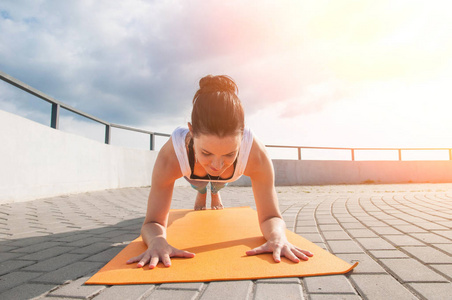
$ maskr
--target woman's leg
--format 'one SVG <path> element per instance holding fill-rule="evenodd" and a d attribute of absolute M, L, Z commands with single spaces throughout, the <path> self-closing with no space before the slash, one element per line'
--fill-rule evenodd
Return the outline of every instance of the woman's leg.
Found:
<path fill-rule="evenodd" d="M 208 182 L 206 182 L 191 180 L 186 177 L 184 177 L 198 193 L 195 201 L 194 210 L 205 210 L 206 208 L 207 187 Z"/>
<path fill-rule="evenodd" d="M 202 193 L 198 191 L 194 206 L 194 210 L 205 210 L 206 208 L 206 203 L 207 193 Z"/>
<path fill-rule="evenodd" d="M 223 203 L 222 205 L 221 197 L 219 193 L 219 190 L 223 188 L 228 184 L 226 183 L 211 182 L 211 208 L 214 210 L 219 210 L 224 208 Z"/>

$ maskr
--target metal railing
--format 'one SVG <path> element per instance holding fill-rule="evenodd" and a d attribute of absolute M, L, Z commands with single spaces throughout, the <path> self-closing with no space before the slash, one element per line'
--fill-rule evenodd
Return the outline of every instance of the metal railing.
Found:
<path fill-rule="evenodd" d="M 59 120 L 60 108 L 63 108 L 69 111 L 86 118 L 105 125 L 105 144 L 110 144 L 111 138 L 111 127 L 127 130 L 151 135 L 150 136 L 150 150 L 155 150 L 155 136 L 161 136 L 170 137 L 169 134 L 154 132 L 149 131 L 125 126 L 117 124 L 110 123 L 88 114 L 76 109 L 53 98 L 45 94 L 40 91 L 35 89 L 20 81 L 7 74 L 0 71 L 0 79 L 28 93 L 48 102 L 52 104 L 51 113 L 51 119 L 50 126 L 55 129 L 59 129 Z"/>
<path fill-rule="evenodd" d="M 351 160 L 355 162 L 355 151 L 362 151 L 362 150 L 366 151 L 370 150 L 377 151 L 383 151 L 390 150 L 398 152 L 398 160 L 402 162 L 402 151 L 409 151 L 414 150 L 429 151 L 433 150 L 448 151 L 449 153 L 449 160 L 452 160 L 452 148 L 351 148 L 329 147 L 316 147 L 294 146 L 272 145 L 266 145 L 266 147 L 273 148 L 293 148 L 297 149 L 298 153 L 298 160 L 302 160 L 301 149 L 305 149 L 328 150 L 346 150 L 351 151 Z"/>
<path fill-rule="evenodd" d="M 105 121 L 76 109 L 57 100 L 0 71 L 0 79 L 28 93 L 46 101 L 52 104 L 51 115 L 51 127 L 57 129 L 58 129 L 60 108 L 63 108 L 74 113 L 86 118 L 105 125 L 105 143 L 110 145 L 111 133 L 111 127 L 142 133 L 150 135 L 150 150 L 155 150 L 155 136 L 159 136 L 170 137 L 170 134 L 154 132 L 111 123 Z M 452 148 L 349 148 L 327 147 L 286 146 L 279 145 L 266 145 L 266 147 L 281 148 L 294 148 L 298 150 L 298 160 L 302 160 L 301 149 L 332 150 L 346 150 L 351 151 L 351 160 L 355 161 L 355 151 L 368 150 L 373 150 L 384 151 L 389 150 L 398 151 L 398 158 L 400 162 L 402 159 L 402 151 L 409 150 L 445 150 L 449 151 L 449 160 L 452 160 Z"/>

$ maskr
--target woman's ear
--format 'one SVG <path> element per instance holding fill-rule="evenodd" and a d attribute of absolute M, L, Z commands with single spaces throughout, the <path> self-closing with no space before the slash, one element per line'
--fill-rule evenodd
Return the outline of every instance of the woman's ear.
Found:
<path fill-rule="evenodd" d="M 191 123 L 190 122 L 186 123 L 188 124 L 188 128 L 190 132 L 192 135 L 193 137 L 193 128 Z"/>

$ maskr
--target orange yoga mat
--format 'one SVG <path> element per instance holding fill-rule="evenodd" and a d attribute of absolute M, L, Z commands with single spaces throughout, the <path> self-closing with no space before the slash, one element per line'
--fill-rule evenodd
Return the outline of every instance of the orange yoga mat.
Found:
<path fill-rule="evenodd" d="M 171 258 L 171 267 L 164 267 L 161 263 L 154 269 L 136 267 L 136 263 L 126 264 L 127 260 L 144 252 L 146 248 L 140 237 L 132 242 L 85 283 L 109 285 L 182 282 L 198 282 L 288 277 L 299 277 L 320 275 L 343 274 L 353 269 L 357 264 L 351 265 L 298 235 L 288 230 L 287 235 L 289 242 L 301 248 L 310 251 L 315 255 L 307 260 L 294 263 L 283 257 L 280 263 L 273 262 L 272 254 L 264 254 L 253 256 L 247 256 L 245 252 L 263 244 L 265 240 L 260 231 L 256 211 L 248 207 L 230 208 L 222 210 L 206 210 L 202 211 L 184 210 L 170 210 L 169 225 L 167 229 L 167 240 L 174 247 L 196 253 L 195 258 Z"/>

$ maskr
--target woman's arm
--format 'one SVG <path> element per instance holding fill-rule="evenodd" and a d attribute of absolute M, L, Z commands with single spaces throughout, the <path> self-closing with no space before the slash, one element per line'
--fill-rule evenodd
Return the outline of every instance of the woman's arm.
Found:
<path fill-rule="evenodd" d="M 193 253 L 176 249 L 167 243 L 166 238 L 166 230 L 174 185 L 175 180 L 182 176 L 171 139 L 162 147 L 159 153 L 153 171 L 151 189 L 149 195 L 146 216 L 141 230 L 141 234 L 144 242 L 148 247 L 148 250 L 136 257 L 129 259 L 127 263 L 138 262 L 137 266 L 142 267 L 148 263 L 150 268 L 154 268 L 161 260 L 166 267 L 171 266 L 170 257 L 194 257 Z"/>
<path fill-rule="evenodd" d="M 275 262 L 280 262 L 281 255 L 295 262 L 299 262 L 299 259 L 307 260 L 313 254 L 308 251 L 303 250 L 294 246 L 288 242 L 285 233 L 286 227 L 279 210 L 277 196 L 274 184 L 274 172 L 272 163 L 268 155 L 265 150 L 265 146 L 254 138 L 254 140 L 245 172 L 245 175 L 249 176 L 251 180 L 261 230 L 263 235 L 267 242 L 261 246 L 251 250 L 247 251 L 247 255 L 254 255 L 264 253 L 272 252 Z"/>

